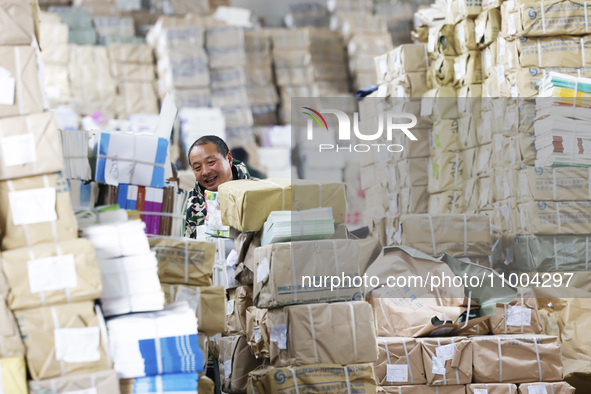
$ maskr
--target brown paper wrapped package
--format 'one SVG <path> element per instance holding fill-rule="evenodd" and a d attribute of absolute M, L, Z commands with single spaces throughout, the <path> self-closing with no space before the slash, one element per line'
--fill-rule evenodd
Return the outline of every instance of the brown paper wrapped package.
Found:
<path fill-rule="evenodd" d="M 261 309 L 251 306 L 246 310 L 246 322 L 247 340 L 253 354 L 258 358 L 269 358 L 270 354 L 269 355 L 270 339 L 267 324 L 268 309 Z"/>
<path fill-rule="evenodd" d="M 444 338 L 424 338 L 418 339 L 422 347 L 425 371 L 428 384 L 435 385 L 447 385 L 466 384 L 472 382 L 472 344 L 469 338 L 465 337 L 446 337 Z M 435 361 L 440 364 L 434 365 Z M 443 374 L 439 372 L 446 372 Z"/>
<path fill-rule="evenodd" d="M 25 349 L 21 337 L 16 321 L 11 311 L 9 310 L 3 297 L 0 294 L 0 358 L 17 357 L 24 357 L 25 353 Z"/>
<path fill-rule="evenodd" d="M 154 63 L 153 54 L 153 50 L 151 46 L 146 44 L 135 44 L 113 43 L 108 45 L 108 54 L 111 62 L 118 63 L 150 64 Z"/>
<path fill-rule="evenodd" d="M 0 148 L 9 150 L 14 149 L 4 143 L 17 139 L 28 138 L 26 148 L 19 144 L 19 149 L 26 149 L 23 153 L 29 156 L 25 163 L 8 163 L 7 158 L 0 161 L 0 180 L 30 176 L 61 171 L 63 167 L 62 150 L 60 138 L 56 123 L 52 112 L 46 112 L 26 116 L 12 117 L 0 119 Z"/>
<path fill-rule="evenodd" d="M 271 338 L 270 356 L 272 365 L 277 366 L 314 364 L 323 363 L 335 363 L 343 365 L 364 362 L 375 362 L 378 357 L 377 339 L 373 313 L 370 305 L 362 301 L 322 304 L 295 305 L 279 309 L 268 310 L 268 327 Z"/>
<path fill-rule="evenodd" d="M 105 341 L 106 333 L 103 329 L 99 331 L 99 322 L 94 310 L 93 302 L 76 303 L 59 305 L 34 309 L 22 310 L 15 312 L 19 325 L 20 331 L 25 343 L 27 364 L 31 377 L 35 380 L 55 378 L 67 374 L 88 373 L 103 370 L 110 367 L 110 361 L 107 354 Z M 76 362 L 56 361 L 56 339 L 54 331 L 60 329 L 84 329 L 82 328 L 97 329 L 91 334 L 98 336 L 100 341 L 99 347 L 96 351 L 99 359 L 92 361 Z M 91 352 L 96 349 L 87 349 Z"/>
<path fill-rule="evenodd" d="M 255 259 L 256 263 L 254 283 L 254 305 L 260 308 L 273 307 L 301 303 L 335 301 L 347 301 L 361 298 L 361 289 L 348 283 L 343 286 L 336 287 L 331 292 L 330 283 L 321 283 L 317 286 L 313 286 L 313 280 L 317 281 L 325 275 L 354 276 L 360 275 L 369 261 L 376 246 L 378 240 L 326 240 L 271 244 L 255 249 Z"/>
<path fill-rule="evenodd" d="M 43 394 L 51 392 L 53 393 L 84 392 L 100 394 L 116 394 L 120 393 L 118 373 L 113 370 L 103 370 L 105 371 L 83 374 L 76 374 L 63 377 L 46 380 L 29 381 L 28 385 L 30 394 Z"/>
<path fill-rule="evenodd" d="M 185 284 L 197 286 L 211 286 L 213 283 L 213 268 L 215 260 L 216 247 L 215 243 L 190 240 L 186 238 L 180 239 L 171 239 L 155 237 L 156 238 L 149 238 L 150 248 L 156 255 L 158 262 L 158 274 L 159 278 L 162 283 L 168 283 Z"/>
<path fill-rule="evenodd" d="M 403 44 L 388 53 L 387 64 L 388 74 L 392 77 L 396 77 L 404 74 L 426 72 L 429 62 L 428 55 L 425 44 Z"/>
<path fill-rule="evenodd" d="M 261 229 L 271 211 L 280 210 L 302 210 L 320 207 L 332 207 L 335 224 L 344 223 L 346 206 L 345 195 L 345 184 L 336 182 L 320 184 L 312 181 L 296 180 L 267 179 L 262 181 L 244 180 L 226 182 L 219 188 L 219 196 L 223 223 L 243 232 L 255 232 Z"/>
<path fill-rule="evenodd" d="M 11 77 L 16 79 L 14 99 L 14 105 L 0 105 L 0 117 L 23 115 L 34 113 L 38 113 L 43 111 L 43 101 L 39 83 L 35 49 L 31 46 L 0 47 L 0 66 L 7 70 L 11 73 Z M 3 13 L 3 9 L 0 7 L 0 21 L 4 27 L 8 27 L 4 24 Z"/>
<path fill-rule="evenodd" d="M 517 386 L 514 384 L 490 383 L 491 384 L 479 383 L 475 383 L 471 384 L 466 384 L 466 394 L 474 394 L 477 392 L 474 390 L 486 390 L 487 394 L 517 394 Z"/>
<path fill-rule="evenodd" d="M 465 394 L 465 385 L 438 386 L 418 385 L 407 385 L 405 386 L 386 386 L 378 387 L 378 393 L 389 394 Z"/>
<path fill-rule="evenodd" d="M 543 235 L 567 234 L 578 235 L 588 235 L 591 224 L 591 201 L 568 201 L 564 202 L 552 201 L 530 201 L 530 202 L 517 205 L 519 213 L 517 225 L 519 233 Z M 558 214 L 560 220 L 555 220 Z"/>
<path fill-rule="evenodd" d="M 261 364 L 262 359 L 256 359 L 251 352 L 246 339 L 244 336 L 236 335 L 238 336 L 222 337 L 220 340 L 220 378 L 222 382 L 222 388 L 224 392 L 231 393 L 242 393 L 246 392 L 249 373 L 257 369 Z"/>
<path fill-rule="evenodd" d="M 545 388 L 545 392 L 549 393 L 558 394 L 571 394 L 575 393 L 575 388 L 566 382 L 555 382 L 551 383 L 547 382 L 541 382 L 537 383 L 528 383 L 520 384 L 517 393 L 520 394 L 527 394 L 532 393 L 534 387 L 541 386 Z M 543 393 L 544 391 L 537 391 Z"/>
<path fill-rule="evenodd" d="M 591 325 L 589 318 L 591 315 L 591 306 L 588 298 L 582 298 L 569 299 L 565 308 L 560 312 L 559 321 L 559 326 L 561 333 L 562 349 L 562 356 L 564 364 L 564 371 L 565 379 L 580 391 L 588 393 L 591 389 L 591 384 L 589 381 L 589 376 L 591 372 L 589 349 L 591 345 L 591 339 L 589 335 L 579 334 L 582 332 L 587 332 Z"/>
<path fill-rule="evenodd" d="M 445 252 L 453 256 L 460 256 L 464 257 L 488 255 L 492 248 L 492 240 L 490 234 L 489 221 L 486 216 L 475 214 L 434 215 L 420 214 L 401 215 L 396 227 L 399 233 L 397 239 L 399 243 L 433 256 L 439 256 Z"/>
<path fill-rule="evenodd" d="M 350 365 L 346 366 L 326 364 L 317 364 L 288 368 L 278 368 L 264 369 L 250 373 L 248 381 L 248 393 L 257 393 L 289 394 L 294 392 L 294 387 L 298 390 L 306 390 L 310 389 L 322 394 L 338 394 L 350 391 L 359 394 L 374 394 L 377 388 L 373 375 L 372 365 L 366 364 Z"/>
<path fill-rule="evenodd" d="M 136 113 L 147 113 L 158 114 L 158 101 L 154 85 L 150 82 L 121 82 L 118 87 L 119 93 L 117 96 L 117 113 L 120 118 L 126 118 L 128 115 Z"/>
<path fill-rule="evenodd" d="M 474 382 L 481 383 L 493 383 L 497 382 L 512 383 L 521 383 L 541 381 L 562 381 L 562 361 L 560 355 L 560 342 L 557 337 L 542 335 L 494 335 L 488 336 L 472 337 L 473 349 L 473 374 Z"/>
<path fill-rule="evenodd" d="M 454 37 L 455 39 L 455 46 L 459 53 L 465 53 L 472 50 L 477 50 L 477 43 L 475 37 L 475 24 L 473 18 L 468 18 L 461 21 L 455 25 Z"/>
<path fill-rule="evenodd" d="M 99 299 L 102 295 L 102 286 L 100 270 L 93 245 L 87 239 L 75 239 L 53 244 L 41 244 L 28 248 L 10 250 L 2 253 L 1 265 L 11 289 L 8 298 L 8 302 L 12 310 L 34 308 L 48 305 Z M 32 276 L 36 273 L 29 271 L 31 262 L 38 259 L 58 258 L 63 255 L 62 259 L 74 260 L 74 269 L 77 286 L 58 290 L 32 292 L 31 285 L 39 278 Z M 45 278 L 46 281 L 59 282 L 60 278 L 55 276 L 51 278 Z"/>
<path fill-rule="evenodd" d="M 132 82 L 150 82 L 156 80 L 156 71 L 153 64 L 145 64 L 123 63 L 111 63 L 111 73 L 114 79 L 121 81 Z"/>
<path fill-rule="evenodd" d="M 197 394 L 214 394 L 215 390 L 215 383 L 208 377 L 204 375 L 199 377 Z"/>
<path fill-rule="evenodd" d="M 254 275 L 254 271 L 256 264 L 254 259 L 255 249 L 260 246 L 260 240 L 261 238 L 260 233 L 240 233 L 235 239 L 235 248 L 238 252 L 237 266 L 235 270 L 235 278 L 244 285 L 253 285 Z"/>
<path fill-rule="evenodd" d="M 71 205 L 67 181 L 59 175 L 54 174 L 23 178 L 0 182 L 0 232 L 2 236 L 2 250 L 16 249 L 43 243 L 58 242 L 76 238 L 77 234 L 77 223 Z M 28 224 L 15 225 L 12 211 L 8 196 L 11 191 L 21 191 L 44 188 L 51 188 L 55 191 L 56 197 L 55 209 L 57 216 L 57 221 Z"/>
<path fill-rule="evenodd" d="M 233 335 L 246 335 L 247 331 L 247 316 L 246 318 L 247 308 L 252 307 L 252 297 L 253 295 L 251 286 L 238 286 L 237 288 L 228 290 L 229 299 L 226 314 L 226 328 L 224 334 L 228 336 Z"/>
<path fill-rule="evenodd" d="M 417 340 L 412 338 L 394 337 L 379 337 L 378 342 L 379 356 L 378 361 L 373 364 L 377 384 L 384 386 L 403 385 L 407 384 L 411 385 L 426 384 L 425 373 L 422 356 L 421 347 Z M 389 365 L 397 365 L 406 371 L 400 376 L 395 373 L 388 373 Z M 406 374 L 406 380 L 403 379 Z"/>
<path fill-rule="evenodd" d="M 29 2 L 18 0 L 2 0 L 0 3 L 0 25 L 3 26 L 2 32 L 0 35 L 0 46 L 29 45 L 32 41 L 34 33 L 34 26 L 32 12 Z"/>
<path fill-rule="evenodd" d="M 543 328 L 538 312 L 538 305 L 537 300 L 532 289 L 526 288 L 518 288 L 519 293 L 514 300 L 507 304 L 497 304 L 496 312 L 489 320 L 492 334 L 540 334 Z"/>
<path fill-rule="evenodd" d="M 464 182 L 468 177 L 468 166 L 466 165 L 463 152 L 450 153 L 446 152 L 430 157 L 431 168 L 428 168 L 429 181 L 428 184 L 430 193 L 437 193 L 442 191 L 457 190 L 463 189 Z"/>
<path fill-rule="evenodd" d="M 161 284 L 161 288 L 165 295 L 165 305 L 171 304 L 175 302 L 179 288 L 184 287 L 189 294 L 193 297 L 188 301 L 191 306 L 192 302 L 196 308 L 196 315 L 198 319 L 198 331 L 206 334 L 209 336 L 224 332 L 225 328 L 226 300 L 225 290 L 223 286 L 213 286 L 201 287 L 170 284 Z"/>

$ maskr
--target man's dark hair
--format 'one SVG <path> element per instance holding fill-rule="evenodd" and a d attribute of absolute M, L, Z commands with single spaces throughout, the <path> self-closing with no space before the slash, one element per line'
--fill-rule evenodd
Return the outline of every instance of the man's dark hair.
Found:
<path fill-rule="evenodd" d="M 217 136 L 211 135 L 207 135 L 201 137 L 194 142 L 191 146 L 187 153 L 187 157 L 190 165 L 191 165 L 190 154 L 194 147 L 199 146 L 205 145 L 209 143 L 213 143 L 216 147 L 218 152 L 225 158 L 229 152 L 229 149 L 226 143 L 222 139 Z"/>

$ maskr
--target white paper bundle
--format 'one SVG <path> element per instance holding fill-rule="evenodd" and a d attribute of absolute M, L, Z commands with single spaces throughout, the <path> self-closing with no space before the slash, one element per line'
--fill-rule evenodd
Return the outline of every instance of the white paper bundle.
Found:
<path fill-rule="evenodd" d="M 194 141 L 203 136 L 208 135 L 214 135 L 226 140 L 225 125 L 225 119 L 223 114 L 219 108 L 203 108 L 182 108 L 179 112 L 179 116 L 181 127 L 181 138 L 186 150 L 190 147 Z"/>
<path fill-rule="evenodd" d="M 162 310 L 164 306 L 164 295 L 161 289 L 157 271 L 157 262 L 154 252 L 144 255 L 132 256 L 99 261 L 103 286 L 103 296 L 101 302 L 105 317 L 133 312 L 142 312 Z"/>
<path fill-rule="evenodd" d="M 288 242 L 294 240 L 312 240 L 330 238 L 334 233 L 334 221 L 331 207 L 327 207 L 298 211 L 274 211 L 270 213 L 268 219 L 264 224 L 261 242 L 262 246 L 272 243 L 281 242 Z"/>
<path fill-rule="evenodd" d="M 538 167 L 545 167 L 555 165 L 586 166 L 591 166 L 591 132 L 588 120 L 581 120 L 551 115 L 534 123 L 534 128 L 536 137 L 535 144 L 537 155 L 535 165 Z"/>
<path fill-rule="evenodd" d="M 64 176 L 68 179 L 91 180 L 92 178 L 91 170 L 88 155 L 88 151 L 89 135 L 87 131 L 77 131 L 63 130 L 61 133 L 62 148 L 64 156 Z"/>
<path fill-rule="evenodd" d="M 178 373 L 202 372 L 203 368 L 203 356 L 198 344 L 197 329 L 197 321 L 194 311 L 185 303 L 178 303 L 168 306 L 165 310 L 157 312 L 132 314 L 114 318 L 107 321 L 107 326 L 109 334 L 111 354 L 114 362 L 114 368 L 119 374 L 120 378 L 128 378 Z"/>
<path fill-rule="evenodd" d="M 150 253 L 149 243 L 145 231 L 145 223 L 141 221 L 125 221 L 127 222 L 93 226 L 82 229 L 82 237 L 89 239 L 95 248 L 97 259 L 101 260 L 127 256 L 145 255 Z"/>

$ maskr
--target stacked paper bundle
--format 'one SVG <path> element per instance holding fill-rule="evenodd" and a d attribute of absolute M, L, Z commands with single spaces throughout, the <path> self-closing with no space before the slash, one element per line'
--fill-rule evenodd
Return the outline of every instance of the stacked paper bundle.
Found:
<path fill-rule="evenodd" d="M 299 4 L 290 4 L 289 11 L 284 17 L 285 25 L 289 28 L 313 27 L 326 28 L 329 26 L 330 19 L 328 10 L 326 6 L 322 4 L 312 3 L 303 3 Z"/>
<path fill-rule="evenodd" d="M 225 118 L 225 122 L 228 134 L 232 135 L 240 132 L 245 127 L 248 131 L 253 124 L 252 112 L 250 108 L 248 92 L 246 86 L 245 68 L 246 60 L 244 29 L 240 27 L 228 26 L 207 27 L 205 37 L 205 46 L 209 61 L 210 80 L 212 95 L 211 106 L 221 108 Z"/>
<path fill-rule="evenodd" d="M 70 180 L 74 179 L 81 180 L 92 180 L 92 175 L 88 155 L 88 151 L 89 133 L 85 131 L 71 130 L 64 130 L 60 132 L 65 165 L 63 175 Z"/>
<path fill-rule="evenodd" d="M 100 299 L 105 316 L 119 315 L 127 313 L 159 310 L 163 308 L 164 300 L 157 274 L 157 263 L 154 254 L 150 252 L 148 240 L 144 230 L 145 224 L 140 221 L 127 221 L 127 222 L 86 227 L 82 231 L 82 235 L 94 245 L 100 265 L 104 288 L 104 296 Z"/>
<path fill-rule="evenodd" d="M 92 22 L 91 12 L 79 7 L 49 6 L 48 12 L 58 14 L 62 22 L 69 26 L 69 42 L 73 44 L 82 45 L 95 45 L 97 41 L 97 34 Z"/>
<path fill-rule="evenodd" d="M 261 247 L 271 243 L 301 240 L 330 238 L 334 233 L 334 221 L 331 208 L 316 208 L 297 212 L 287 211 L 274 211 L 270 213 L 264 224 L 261 241 Z"/>
<path fill-rule="evenodd" d="M 156 78 L 153 60 L 153 55 L 152 48 L 146 44 L 110 44 L 108 47 L 108 52 L 111 65 L 111 74 L 118 84 L 118 95 L 117 116 L 120 118 L 127 118 L 133 114 L 157 114 L 159 109 L 158 104 L 158 100 L 155 89 Z"/>
<path fill-rule="evenodd" d="M 244 68 L 250 104 L 253 116 L 253 125 L 273 125 L 278 124 L 277 111 L 277 105 L 280 101 L 274 84 L 271 48 L 271 30 L 262 29 L 260 30 L 248 30 L 244 32 L 245 38 L 246 64 Z"/>
<path fill-rule="evenodd" d="M 102 45 L 107 45 L 114 42 L 124 43 L 122 42 L 131 43 L 136 40 L 135 35 L 134 20 L 130 17 L 120 17 L 96 16 L 93 19 L 94 24 L 97 31 L 98 39 L 98 43 Z"/>
<path fill-rule="evenodd" d="M 109 344 L 114 363 L 114 367 L 120 378 L 135 378 L 147 376 L 159 376 L 163 379 L 170 374 L 188 374 L 193 384 L 190 390 L 184 389 L 180 392 L 195 392 L 197 388 L 198 372 L 203 371 L 203 356 L 197 338 L 197 322 L 193 312 L 186 303 L 179 303 L 171 306 L 160 312 L 142 313 L 127 315 L 114 318 L 107 321 L 107 326 L 109 334 Z M 153 392 L 145 389 L 140 392 Z"/>
<path fill-rule="evenodd" d="M 151 0 L 150 5 L 155 11 L 163 13 L 167 15 L 174 15 L 183 16 L 188 14 L 201 15 L 206 15 L 210 14 L 210 8 L 208 0 Z"/>
<path fill-rule="evenodd" d="M 392 49 L 392 38 L 389 34 L 385 15 L 371 15 L 372 2 L 365 1 L 354 1 L 336 2 L 333 12 L 331 24 L 342 34 L 346 45 L 349 61 L 349 72 L 351 76 L 351 84 L 354 90 L 364 89 L 376 85 L 376 81 L 374 71 L 373 58 Z"/>

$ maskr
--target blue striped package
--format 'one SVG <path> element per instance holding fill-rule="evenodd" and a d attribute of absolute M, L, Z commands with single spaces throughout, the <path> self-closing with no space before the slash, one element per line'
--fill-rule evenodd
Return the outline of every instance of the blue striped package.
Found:
<path fill-rule="evenodd" d="M 198 386 L 198 373 L 182 373 L 180 374 L 161 375 L 145 377 L 140 377 L 132 379 L 120 379 L 120 386 L 123 393 L 146 394 L 173 394 L 196 393 Z"/>
<path fill-rule="evenodd" d="M 98 136 L 94 152 L 96 157 L 95 180 L 116 186 L 121 183 L 160 188 L 164 187 L 165 169 L 165 164 L 167 160 L 168 140 L 151 135 L 144 135 L 101 132 Z"/>
<path fill-rule="evenodd" d="M 204 367 L 203 354 L 199 346 L 197 334 L 197 321 L 194 311 L 185 303 L 176 303 L 161 311 L 146 313 L 138 313 L 120 316 L 107 321 L 111 352 L 114 363 L 114 368 L 119 374 L 120 378 L 130 378 L 181 373 L 191 373 L 203 371 Z"/>

